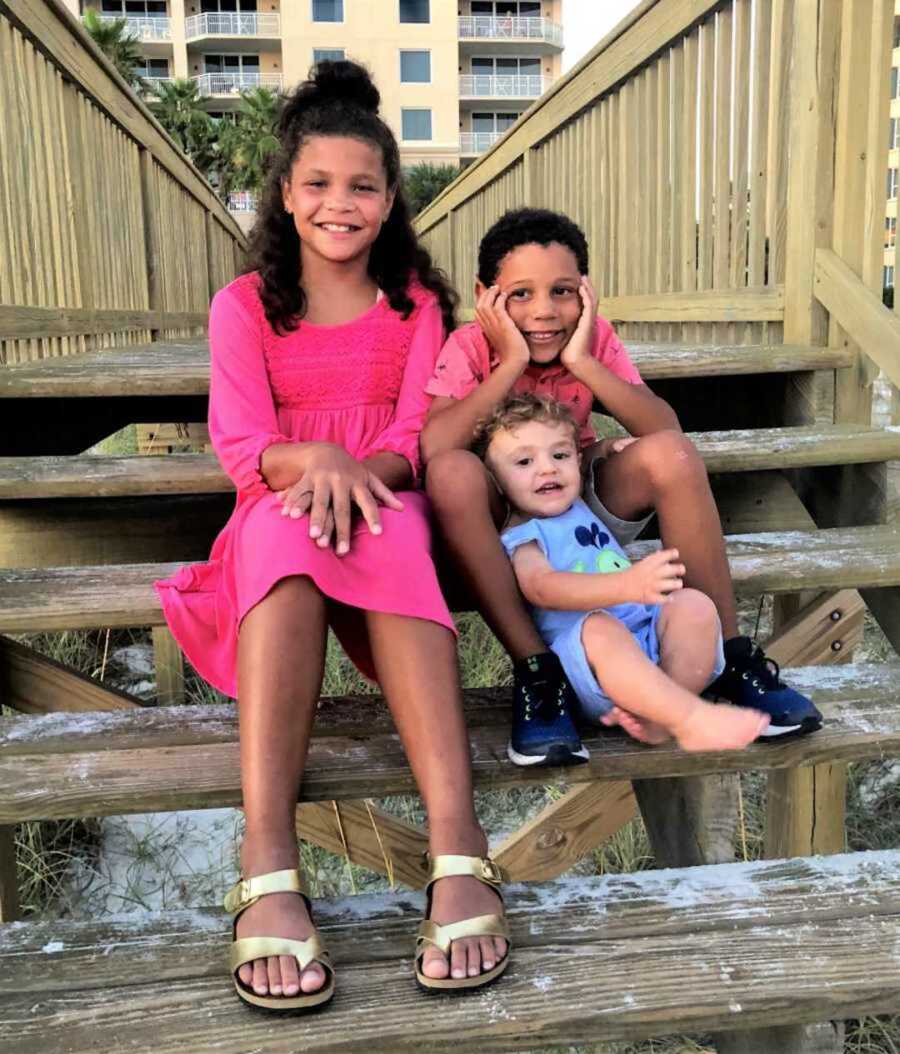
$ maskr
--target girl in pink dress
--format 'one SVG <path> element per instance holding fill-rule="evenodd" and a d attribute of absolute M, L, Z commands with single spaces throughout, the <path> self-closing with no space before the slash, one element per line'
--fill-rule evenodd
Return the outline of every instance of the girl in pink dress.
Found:
<path fill-rule="evenodd" d="M 379 95 L 366 72 L 351 62 L 325 63 L 286 101 L 280 123 L 281 151 L 274 157 L 253 240 L 254 269 L 217 293 L 210 312 L 211 373 L 209 427 L 216 453 L 237 488 L 237 505 L 206 563 L 185 567 L 157 587 L 168 623 L 195 669 L 214 686 L 239 700 L 241 773 L 246 829 L 241 854 L 243 880 L 229 894 L 225 906 L 236 915 L 231 967 L 239 997 L 266 1009 L 297 1010 L 327 1001 L 334 990 L 334 971 L 313 926 L 300 878 L 294 812 L 322 679 L 327 628 L 331 624 L 359 668 L 378 680 L 387 698 L 429 816 L 429 916 L 419 929 L 416 977 L 426 987 L 454 988 L 484 984 L 500 974 L 509 958 L 496 869 L 486 858 L 487 844 L 474 812 L 468 745 L 457 673 L 454 626 L 434 573 L 426 499 L 415 488 L 419 470 L 418 438 L 430 400 L 424 389 L 453 316 L 454 296 L 415 239 L 399 185 L 400 168 L 397 142 L 378 114 Z"/>

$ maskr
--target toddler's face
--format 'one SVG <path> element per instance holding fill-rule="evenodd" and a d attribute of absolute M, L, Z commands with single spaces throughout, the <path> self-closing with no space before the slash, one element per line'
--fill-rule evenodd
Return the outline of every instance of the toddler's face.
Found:
<path fill-rule="evenodd" d="M 351 137 L 329 136 L 312 136 L 300 149 L 292 165 L 290 179 L 282 188 L 284 208 L 292 215 L 304 254 L 313 254 L 333 262 L 344 262 L 352 260 L 369 251 L 392 208 L 394 193 L 387 185 L 385 170 L 380 151 L 370 144 Z"/>
<path fill-rule="evenodd" d="M 532 363 L 549 364 L 556 359 L 572 337 L 582 311 L 579 289 L 581 277 L 575 256 L 571 250 L 557 242 L 546 246 L 535 244 L 522 245 L 508 253 L 501 261 L 495 281 L 501 291 L 508 294 L 506 304 L 508 313 L 526 339 Z"/>
<path fill-rule="evenodd" d="M 579 454 L 572 428 L 564 424 L 551 424 L 538 421 L 530 421 L 511 430 L 502 430 L 495 434 L 487 450 L 486 461 L 511 505 L 523 515 L 542 517 L 555 516 L 567 510 L 577 498 L 581 489 L 581 479 Z"/>

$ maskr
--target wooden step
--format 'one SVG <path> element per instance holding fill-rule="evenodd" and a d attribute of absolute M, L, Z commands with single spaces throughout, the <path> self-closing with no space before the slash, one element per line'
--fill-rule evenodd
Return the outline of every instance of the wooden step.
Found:
<path fill-rule="evenodd" d="M 13 399 L 56 398 L 144 397 L 205 395 L 208 390 L 209 354 L 206 342 L 160 343 L 41 360 L 0 370 L 0 398 Z M 629 343 L 630 356 L 646 380 L 791 372 L 834 369 L 851 365 L 854 357 L 848 349 L 783 345 L 757 346 L 675 345 Z"/>
<path fill-rule="evenodd" d="M 213 454 L 175 454 L 167 455 L 116 457 L 85 455 L 65 457 L 0 457 L 0 500 L 79 497 L 128 497 L 160 494 L 215 493 L 234 489 Z M 737 472 L 876 462 L 900 458 L 900 427 L 880 428 L 857 425 L 823 425 L 817 426 L 694 433 L 690 435 L 711 473 Z"/>
<path fill-rule="evenodd" d="M 726 536 L 726 544 L 735 588 L 739 594 L 783 593 L 806 589 L 900 586 L 900 526 L 874 526 L 820 530 L 795 530 Z M 166 563 L 27 569 L 0 568 L 0 633 L 153 625 L 161 624 L 162 616 L 152 582 L 170 576 L 179 565 Z M 633 559 L 642 558 L 660 546 L 656 541 L 640 541 L 628 548 Z"/>
<path fill-rule="evenodd" d="M 411 968 L 413 937 L 424 907 L 420 894 L 369 895 L 316 903 L 317 923 L 335 961 L 338 988 L 333 1007 L 284 1022 L 248 1010 L 234 994 L 226 967 L 231 922 L 219 910 L 142 913 L 105 920 L 16 923 L 0 928 L 0 1053 L 86 1054 L 130 1050 L 169 1054 L 214 1049 L 221 1054 L 243 1054 L 247 1051 L 388 1054 L 420 1051 L 426 1035 L 428 1051 L 520 1051 L 662 1035 L 811 1022 L 895 1011 L 900 993 L 900 852 L 883 851 L 582 878 L 509 888 L 505 896 L 513 943 L 511 966 L 500 982 L 480 994 L 436 1001 L 417 990 Z"/>
<path fill-rule="evenodd" d="M 231 704 L 72 714 L 18 715 L 0 720 L 0 825 L 25 821 L 239 805 L 241 798 L 236 710 Z M 648 749 L 625 736 L 608 733 L 587 737 L 591 762 L 556 772 L 514 766 L 506 756 L 509 721 L 509 688 L 466 692 L 475 786 L 495 789 L 560 778 L 570 783 L 789 768 L 827 761 L 888 757 L 900 752 L 900 663 L 794 668 L 784 675 L 794 687 L 812 697 L 825 715 L 825 727 L 813 735 L 771 744 L 756 744 L 744 751 L 689 755 L 672 745 Z M 328 700 L 317 718 L 299 797 L 304 801 L 346 800 L 415 792 L 415 784 L 402 747 L 379 698 L 373 697 L 338 704 L 338 719 L 332 722 Z"/>

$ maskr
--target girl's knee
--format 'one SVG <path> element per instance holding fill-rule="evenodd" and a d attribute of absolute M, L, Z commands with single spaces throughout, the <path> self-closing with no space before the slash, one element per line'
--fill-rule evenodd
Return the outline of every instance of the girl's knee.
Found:
<path fill-rule="evenodd" d="M 453 505 L 460 501 L 469 501 L 480 492 L 487 493 L 487 471 L 481 460 L 472 451 L 457 449 L 443 452 L 434 456 L 427 464 L 425 478 L 426 491 L 433 504 L 437 507 Z"/>
<path fill-rule="evenodd" d="M 705 482 L 707 478 L 705 466 L 693 443 L 680 431 L 669 429 L 640 437 L 634 446 L 638 470 L 643 472 L 656 490 L 675 487 L 682 488 L 687 484 Z"/>

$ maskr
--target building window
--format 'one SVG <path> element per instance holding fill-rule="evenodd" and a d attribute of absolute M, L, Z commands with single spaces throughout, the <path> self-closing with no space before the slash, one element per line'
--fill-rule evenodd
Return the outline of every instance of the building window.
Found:
<path fill-rule="evenodd" d="M 400 51 L 400 77 L 401 83 L 431 83 L 431 56 L 429 51 Z"/>
<path fill-rule="evenodd" d="M 401 109 L 402 131 L 401 136 L 403 140 L 410 141 L 432 140 L 432 111 L 428 109 L 405 109 Z"/>
<path fill-rule="evenodd" d="M 513 112 L 473 112 L 472 117 L 472 132 L 503 133 L 516 121 L 520 115 Z"/>
<path fill-rule="evenodd" d="M 344 17 L 343 12 L 343 0 L 312 0 L 312 19 L 316 22 L 342 22 Z"/>
<path fill-rule="evenodd" d="M 472 0 L 470 7 L 471 15 L 484 15 L 496 17 L 539 17 L 541 13 L 541 6 L 539 0 L 497 0 Z"/>
<path fill-rule="evenodd" d="M 895 48 L 900 47 L 900 18 L 895 17 L 893 25 L 893 47 Z"/>
<path fill-rule="evenodd" d="M 134 71 L 140 76 L 149 80 L 169 77 L 169 71 L 168 60 L 164 58 L 151 58 L 141 57 L 134 67 Z"/>
<path fill-rule="evenodd" d="M 890 200 L 897 198 L 898 178 L 898 169 L 889 169 L 887 175 L 887 198 Z"/>
<path fill-rule="evenodd" d="M 225 13 L 244 12 L 257 13 L 257 0 L 201 0 L 201 13 Z"/>
<path fill-rule="evenodd" d="M 430 0 L 399 0 L 399 21 L 402 23 L 430 23 Z"/>
<path fill-rule="evenodd" d="M 260 62 L 259 55 L 239 54 L 203 54 L 204 73 L 248 73 L 255 74 L 259 73 Z"/>
<path fill-rule="evenodd" d="M 346 58 L 344 49 L 313 49 L 313 63 L 317 64 L 324 61 L 342 61 Z"/>
<path fill-rule="evenodd" d="M 895 248 L 896 242 L 897 217 L 886 217 L 885 230 L 885 234 L 884 249 L 890 249 Z"/>
<path fill-rule="evenodd" d="M 885 266 L 883 274 L 883 284 L 885 288 L 893 288 L 894 284 L 894 266 Z"/>
<path fill-rule="evenodd" d="M 155 17 L 166 16 L 167 12 L 166 0 L 102 0 L 101 10 L 104 15 L 113 15 L 119 17 Z"/>

